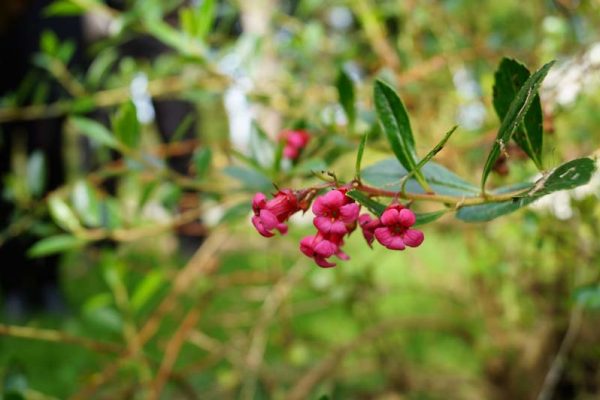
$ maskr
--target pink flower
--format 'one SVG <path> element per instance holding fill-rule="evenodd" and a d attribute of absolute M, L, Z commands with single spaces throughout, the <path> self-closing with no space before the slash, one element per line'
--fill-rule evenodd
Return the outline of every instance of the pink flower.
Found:
<path fill-rule="evenodd" d="M 374 230 L 374 234 L 377 240 L 384 246 L 389 249 L 398 250 L 403 250 L 405 246 L 416 247 L 420 245 L 424 240 L 424 236 L 421 231 L 409 228 L 416 222 L 416 218 L 414 214 L 411 210 L 405 208 L 400 204 L 392 204 L 386 208 L 381 217 L 380 221 L 383 226 L 379 227 Z"/>
<path fill-rule="evenodd" d="M 369 246 L 372 247 L 372 244 L 375 239 L 374 233 L 375 229 L 376 229 L 382 226 L 380 220 L 377 218 L 373 218 L 368 214 L 363 214 L 359 216 L 358 222 L 362 230 L 363 235 Z"/>
<path fill-rule="evenodd" d="M 338 258 L 345 260 L 350 259 L 341 249 L 343 242 L 342 236 L 336 235 L 326 235 L 321 232 L 317 232 L 316 236 L 308 236 L 303 238 L 300 242 L 300 250 L 306 255 L 311 258 L 321 267 L 326 268 L 334 267 L 337 265 L 326 260 L 335 254 Z"/>
<path fill-rule="evenodd" d="M 324 195 L 317 198 L 313 203 L 312 210 L 315 215 L 314 222 L 315 227 L 321 232 L 325 234 L 331 234 L 342 235 L 352 232 L 356 226 L 356 222 L 358 218 L 360 207 L 350 198 L 346 196 L 344 191 L 338 189 L 330 191 Z"/>
<path fill-rule="evenodd" d="M 281 132 L 280 137 L 281 140 L 285 141 L 285 146 L 283 150 L 284 157 L 293 160 L 297 159 L 301 152 L 306 146 L 310 140 L 310 134 L 303 130 L 286 130 Z"/>
<path fill-rule="evenodd" d="M 276 229 L 282 234 L 287 233 L 287 226 L 285 223 L 291 215 L 300 210 L 297 197 L 290 189 L 284 189 L 277 192 L 272 200 L 267 200 L 266 196 L 262 193 L 256 193 L 253 199 L 252 206 L 254 214 L 252 218 L 252 222 L 256 229 L 262 236 L 269 237 L 275 235 L 271 232 Z"/>

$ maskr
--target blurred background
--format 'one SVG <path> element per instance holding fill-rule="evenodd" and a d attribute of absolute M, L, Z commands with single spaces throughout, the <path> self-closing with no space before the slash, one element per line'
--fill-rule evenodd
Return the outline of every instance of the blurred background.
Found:
<path fill-rule="evenodd" d="M 503 56 L 519 59 L 533 71 L 551 59 L 559 60 L 541 89 L 546 166 L 595 153 L 600 144 L 600 0 L 481 1 L 343 0 L 111 0 L 0 0 L 0 390 L 6 399 L 595 399 L 600 398 L 600 206 L 600 177 L 575 191 L 560 192 L 514 214 L 483 224 L 466 224 L 449 215 L 424 227 L 424 245 L 401 253 L 366 246 L 359 233 L 350 237 L 345 248 L 351 259 L 332 269 L 320 269 L 298 251 L 298 240 L 312 232 L 310 218 L 294 218 L 288 235 L 265 239 L 249 224 L 251 197 L 256 191 L 273 192 L 273 186 L 300 188 L 319 182 L 312 171 L 331 170 L 344 180 L 352 179 L 356 149 L 363 135 L 370 133 L 363 166 L 391 156 L 374 117 L 371 84 L 380 77 L 398 89 L 410 113 L 419 153 L 424 154 L 455 124 L 460 128 L 436 160 L 476 183 L 499 124 L 491 103 L 495 70 Z M 509 148 L 490 181 L 497 185 L 534 179 L 537 169 L 515 148 Z M 300 158 L 276 163 L 281 130 L 294 128 L 308 131 L 312 139 Z M 349 115 L 338 93 L 353 86 L 355 115 Z"/>

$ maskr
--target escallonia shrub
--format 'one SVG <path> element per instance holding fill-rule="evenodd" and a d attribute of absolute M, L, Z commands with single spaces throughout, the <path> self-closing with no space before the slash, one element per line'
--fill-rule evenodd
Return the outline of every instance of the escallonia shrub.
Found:
<path fill-rule="evenodd" d="M 576 159 L 547 170 L 543 163 L 543 115 L 538 90 L 553 62 L 547 63 L 532 74 L 525 66 L 512 59 L 504 58 L 495 73 L 493 104 L 500 121 L 498 132 L 483 167 L 479 187 L 432 160 L 445 146 L 457 127 L 451 128 L 423 158 L 417 155 L 414 137 L 406 108 L 394 88 L 381 81 L 376 81 L 374 87 L 374 102 L 378 123 L 395 157 L 361 169 L 362 159 L 369 135 L 364 133 L 357 150 L 355 176 L 350 182 L 340 182 L 332 171 L 314 173 L 326 183 L 298 190 L 288 189 L 277 190 L 271 199 L 261 192 L 254 194 L 252 223 L 261 236 L 272 237 L 276 230 L 285 235 L 289 218 L 296 213 L 311 208 L 316 233 L 300 240 L 300 251 L 321 267 L 326 268 L 337 266 L 330 258 L 350 259 L 343 249 L 345 239 L 359 227 L 368 246 L 372 246 L 375 241 L 391 251 L 421 246 L 425 237 L 423 232 L 414 227 L 432 222 L 449 212 L 464 222 L 485 222 L 517 210 L 549 194 L 587 184 L 596 170 L 596 160 L 590 157 Z M 506 150 L 509 144 L 518 146 L 542 174 L 535 182 L 521 182 L 491 189 L 487 187 L 487 179 L 501 157 L 507 157 Z M 279 168 L 279 162 L 286 158 L 298 166 L 312 137 L 307 130 L 285 130 L 279 136 L 279 156 L 274 159 L 274 171 Z M 349 110 L 354 99 L 353 87 L 337 88 L 341 103 L 350 123 L 356 114 L 355 110 Z M 413 207 L 423 202 L 439 204 L 439 210 L 421 213 L 413 211 Z M 351 85 L 351 79 L 340 79 L 347 85 Z"/>

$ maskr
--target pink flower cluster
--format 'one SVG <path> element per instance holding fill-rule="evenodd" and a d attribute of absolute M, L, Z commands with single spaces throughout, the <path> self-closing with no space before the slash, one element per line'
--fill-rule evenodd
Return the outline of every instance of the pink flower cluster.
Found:
<path fill-rule="evenodd" d="M 325 268 L 333 267 L 337 265 L 329 260 L 333 255 L 344 261 L 350 258 L 342 251 L 344 239 L 360 226 L 369 247 L 376 240 L 388 249 L 397 250 L 404 250 L 406 246 L 417 247 L 424 241 L 423 232 L 412 228 L 416 221 L 415 213 L 396 202 L 389 205 L 378 219 L 365 213 L 360 216 L 360 205 L 346 195 L 347 188 L 336 188 L 315 199 L 312 206 L 314 217 L 313 223 L 317 230 L 315 235 L 304 237 L 300 242 L 300 251 L 315 261 L 318 266 Z M 307 209 L 314 191 L 301 191 L 295 192 L 288 189 L 277 191 L 273 199 L 268 200 L 264 194 L 258 192 L 254 197 L 252 223 L 260 234 L 266 237 L 274 236 L 273 230 L 277 230 L 282 234 L 288 233 L 286 223 L 290 216 L 298 211 Z"/>
<path fill-rule="evenodd" d="M 252 206 L 254 214 L 252 218 L 252 223 L 261 235 L 267 237 L 271 237 L 274 235 L 272 231 L 276 229 L 282 234 L 287 233 L 287 226 L 285 223 L 289 218 L 293 214 L 301 209 L 298 199 L 295 193 L 288 189 L 284 189 L 277 192 L 273 199 L 267 200 L 263 193 L 256 193 L 253 199 Z"/>
<path fill-rule="evenodd" d="M 313 236 L 308 236 L 302 239 L 300 243 L 300 250 L 306 255 L 314 260 L 321 267 L 333 267 L 336 265 L 326 259 L 334 255 L 346 261 L 349 257 L 340 249 L 344 242 L 344 237 L 353 232 L 357 225 L 360 210 L 360 206 L 352 199 L 345 195 L 346 189 L 336 189 L 330 191 L 326 194 L 317 198 L 313 203 L 312 210 L 315 216 L 313 223 L 317 230 L 317 234 Z"/>
<path fill-rule="evenodd" d="M 411 228 L 416 222 L 416 218 L 414 213 L 399 203 L 389 205 L 379 218 L 372 219 L 368 214 L 362 214 L 359 218 L 359 222 L 366 240 L 370 247 L 375 239 L 384 246 L 389 249 L 396 250 L 404 250 L 406 246 L 413 247 L 417 247 L 424 241 L 424 236 L 422 232 Z"/>
<path fill-rule="evenodd" d="M 283 151 L 283 156 L 288 159 L 292 160 L 296 160 L 299 156 L 301 152 L 306 146 L 310 139 L 310 135 L 307 131 L 301 130 L 285 130 L 280 133 L 280 138 L 285 144 Z"/>

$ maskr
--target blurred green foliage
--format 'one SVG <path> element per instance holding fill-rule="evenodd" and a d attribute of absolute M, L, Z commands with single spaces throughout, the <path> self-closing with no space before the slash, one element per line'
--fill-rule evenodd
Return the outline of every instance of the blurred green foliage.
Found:
<path fill-rule="evenodd" d="M 91 12 L 111 18 L 108 36 L 90 45 L 91 64 L 85 71 L 68 67 L 74 48 L 48 31 L 40 39 L 41 47 L 30 76 L 18 91 L 0 98 L 0 121 L 66 114 L 68 178 L 65 186 L 44 199 L 45 160 L 35 153 L 27 157 L 17 144 L 13 172 L 3 183 L 3 196 L 18 205 L 12 223 L 0 231 L 0 239 L 32 231 L 42 238 L 29 252 L 33 256 L 62 252 L 61 280 L 69 308 L 67 316 L 36 315 L 18 324 L 30 330 L 12 332 L 6 318 L 0 328 L 0 367 L 4 398 L 122 398 L 363 399 L 533 399 L 542 391 L 566 341 L 568 349 L 549 398 L 594 399 L 600 394 L 599 271 L 600 261 L 598 187 L 569 201 L 572 214 L 563 220 L 547 210 L 528 209 L 489 223 L 470 225 L 445 216 L 424 228 L 426 239 L 421 247 L 403 253 L 367 247 L 357 231 L 345 245 L 352 259 L 333 269 L 319 269 L 297 251 L 297 241 L 312 230 L 304 220 L 297 221 L 287 237 L 263 239 L 248 224 L 251 191 L 271 191 L 273 182 L 287 186 L 318 182 L 313 171 L 335 170 L 342 180 L 353 179 L 356 149 L 368 132 L 361 166 L 368 166 L 391 156 L 372 105 L 372 85 L 378 77 L 396 85 L 410 114 L 418 154 L 426 154 L 460 118 L 459 111 L 475 103 L 485 107 L 479 125 L 459 128 L 436 160 L 470 182 L 478 182 L 488 150 L 495 144 L 497 121 L 492 102 L 495 67 L 504 55 L 538 68 L 547 60 L 583 57 L 599 38 L 600 2 L 562 0 L 538 2 L 445 0 L 436 2 L 352 0 L 344 1 L 203 1 L 193 7 L 178 1 L 130 1 L 124 12 L 115 10 L 96 0 L 59 0 L 47 10 L 50 15 Z M 569 159 L 590 156 L 599 146 L 599 88 L 588 81 L 573 102 L 560 105 L 552 91 L 541 95 L 545 121 L 543 164 L 554 167 Z M 140 124 L 130 85 L 141 72 L 148 78 L 147 96 L 190 100 L 200 116 L 196 143 L 185 147 L 193 156 L 190 176 L 172 172 L 158 149 L 165 149 L 154 123 Z M 254 83 L 244 93 L 257 111 L 247 152 L 231 143 L 224 93 L 247 78 Z M 202 247 L 181 252 L 176 235 L 177 210 L 188 192 L 199 193 L 201 213 L 187 215 L 194 222 L 201 214 L 210 230 Z M 297 165 L 280 164 L 282 148 L 275 137 L 283 127 L 304 127 L 315 135 Z M 141 35 L 153 36 L 171 49 L 150 61 L 118 54 L 117 46 Z M 491 173 L 492 187 L 530 180 L 537 171 L 535 163 L 510 156 L 508 176 Z M 85 157 L 77 149 L 78 134 L 91 140 L 99 168 L 91 172 L 81 168 Z M 100 106 L 113 116 L 108 127 L 92 119 L 89 113 Z M 61 83 L 61 99 L 48 105 L 49 84 Z M 115 192 L 107 191 L 100 182 L 115 177 Z M 469 90 L 460 90 L 459 71 L 466 73 Z M 108 149 L 119 150 L 124 156 L 116 166 Z M 357 101 L 339 103 L 338 90 Z M 175 132 L 171 143 L 175 149 L 181 135 Z M 597 65 L 585 73 L 597 79 Z M 57 224 L 45 222 L 48 212 Z"/>

